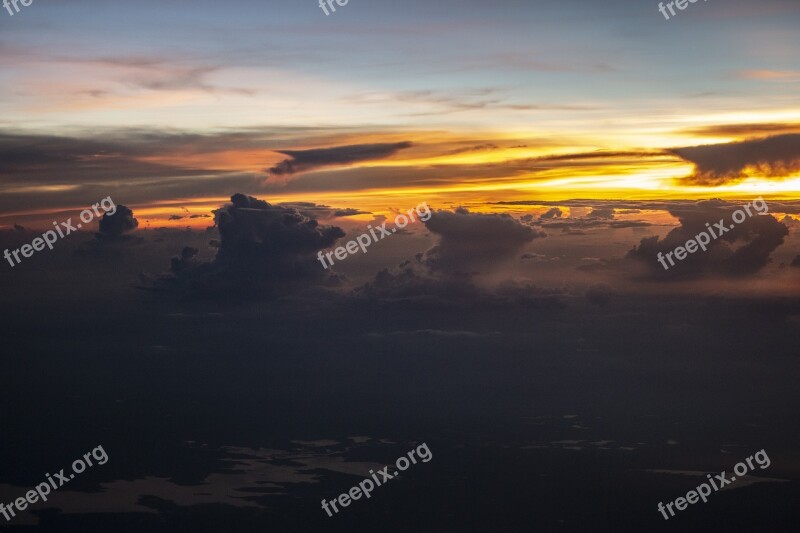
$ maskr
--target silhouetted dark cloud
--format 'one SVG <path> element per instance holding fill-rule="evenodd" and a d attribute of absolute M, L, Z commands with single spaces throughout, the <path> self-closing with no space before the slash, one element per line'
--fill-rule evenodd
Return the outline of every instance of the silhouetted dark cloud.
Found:
<path fill-rule="evenodd" d="M 172 259 L 172 277 L 161 280 L 171 285 L 186 288 L 205 295 L 238 297 L 271 295 L 278 290 L 288 291 L 324 280 L 330 283 L 337 275 L 325 271 L 317 260 L 316 252 L 331 246 L 346 233 L 336 226 L 322 226 L 316 220 L 301 213 L 295 208 L 277 205 L 243 194 L 233 194 L 230 203 L 215 211 L 215 224 L 220 236 L 216 258 L 210 262 L 201 262 L 194 260 L 199 250 L 189 247 L 184 248 L 180 256 Z"/>
<path fill-rule="evenodd" d="M 106 240 L 120 237 L 138 227 L 138 220 L 133 216 L 133 211 L 124 205 L 116 205 L 116 209 L 114 213 L 105 213 L 99 222 L 99 230 L 96 236 L 99 240 Z"/>
<path fill-rule="evenodd" d="M 441 238 L 439 243 L 425 253 L 424 261 L 433 271 L 458 272 L 467 273 L 488 268 L 513 256 L 527 243 L 537 238 L 544 237 L 545 233 L 525 225 L 518 220 L 506 214 L 486 214 L 470 213 L 466 208 L 458 208 L 453 211 L 435 211 L 429 220 L 425 222 L 427 229 Z"/>
<path fill-rule="evenodd" d="M 760 215 L 747 218 L 742 222 L 731 226 L 730 216 L 733 210 L 724 202 L 698 202 L 699 209 L 670 211 L 680 220 L 681 225 L 670 231 L 662 240 L 657 236 L 645 238 L 627 254 L 628 258 L 640 261 L 645 268 L 648 276 L 659 279 L 688 279 L 706 276 L 745 276 L 757 273 L 770 262 L 770 254 L 784 242 L 788 229 L 771 215 Z M 709 226 L 717 223 L 724 218 L 725 233 L 710 241 L 705 251 L 699 249 L 667 270 L 656 260 L 659 253 L 665 254 L 685 245 L 698 234 L 708 232 Z"/>
<path fill-rule="evenodd" d="M 714 186 L 746 178 L 745 170 L 752 169 L 765 177 L 786 177 L 800 170 L 800 134 L 783 134 L 766 138 L 730 143 L 672 149 L 673 153 L 695 165 L 695 172 L 684 179 L 693 184 Z"/>
<path fill-rule="evenodd" d="M 412 146 L 412 142 L 400 142 L 396 143 L 383 143 L 352 145 L 304 150 L 278 150 L 278 152 L 291 157 L 268 169 L 268 173 L 273 176 L 289 176 L 297 173 L 310 171 L 320 167 L 351 164 L 363 161 L 382 159 L 390 156 L 398 151 Z"/>
<path fill-rule="evenodd" d="M 539 217 L 540 220 L 544 220 L 556 218 L 560 218 L 563 213 L 561 209 L 556 207 L 550 209 Z"/>

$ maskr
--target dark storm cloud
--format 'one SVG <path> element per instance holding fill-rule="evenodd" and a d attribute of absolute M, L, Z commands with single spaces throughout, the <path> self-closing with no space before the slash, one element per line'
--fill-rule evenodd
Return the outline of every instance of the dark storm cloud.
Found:
<path fill-rule="evenodd" d="M 236 194 L 231 197 L 231 203 L 215 211 L 215 222 L 219 230 L 221 241 L 220 255 L 217 259 L 238 261 L 251 258 L 261 262 L 272 262 L 275 258 L 298 257 L 329 247 L 344 234 L 340 229 L 332 226 L 320 226 L 316 220 L 308 218 L 292 208 L 272 205 L 265 201 L 241 194 Z"/>
<path fill-rule="evenodd" d="M 494 263 L 500 262 L 515 255 L 527 243 L 546 234 L 521 223 L 508 214 L 482 214 L 470 213 L 466 208 L 458 208 L 453 211 L 435 211 L 425 225 L 430 232 L 440 237 L 439 243 L 425 253 L 425 262 L 433 271 L 440 270 L 447 272 L 471 272 L 489 267 Z"/>
<path fill-rule="evenodd" d="M 800 170 L 800 134 L 784 134 L 765 138 L 731 143 L 679 148 L 670 151 L 696 166 L 693 174 L 683 179 L 689 183 L 714 186 L 736 181 L 745 177 L 745 170 L 750 168 L 767 177 L 786 177 Z"/>
<path fill-rule="evenodd" d="M 539 217 L 540 220 L 544 220 L 556 218 L 560 218 L 563 213 L 561 209 L 556 207 L 550 209 Z"/>
<path fill-rule="evenodd" d="M 346 233 L 336 226 L 322 226 L 314 219 L 304 215 L 295 208 L 272 204 L 243 194 L 234 194 L 230 203 L 215 211 L 215 224 L 220 236 L 216 258 L 210 262 L 196 262 L 197 249 L 185 248 L 180 256 L 172 259 L 172 277 L 163 279 L 165 283 L 208 296 L 250 297 L 272 295 L 279 290 L 289 291 L 323 281 L 336 281 L 322 267 L 316 257 L 317 251 L 330 247 Z"/>
<path fill-rule="evenodd" d="M 732 209 L 724 202 L 698 202 L 697 209 L 670 211 L 682 224 L 673 229 L 662 240 L 657 236 L 645 238 L 627 254 L 628 258 L 640 262 L 650 278 L 673 280 L 697 278 L 705 276 L 747 276 L 757 273 L 771 261 L 770 254 L 784 242 L 788 229 L 771 215 L 759 215 L 747 218 L 716 239 L 712 239 L 706 251 L 698 250 L 667 270 L 657 261 L 658 253 L 665 254 L 683 246 L 697 235 L 708 231 L 708 226 L 723 220 L 726 227 L 730 226 Z"/>
<path fill-rule="evenodd" d="M 99 222 L 99 230 L 96 236 L 99 240 L 105 240 L 117 238 L 137 228 L 139 224 L 137 219 L 133 216 L 133 211 L 124 205 L 118 204 L 113 214 L 111 213 L 105 213 Z"/>
<path fill-rule="evenodd" d="M 412 142 L 400 142 L 396 143 L 383 143 L 352 145 L 304 150 L 276 150 L 291 157 L 266 170 L 271 176 L 287 176 L 316 169 L 321 167 L 350 164 L 365 161 L 381 159 L 391 156 L 398 151 L 412 146 Z"/>

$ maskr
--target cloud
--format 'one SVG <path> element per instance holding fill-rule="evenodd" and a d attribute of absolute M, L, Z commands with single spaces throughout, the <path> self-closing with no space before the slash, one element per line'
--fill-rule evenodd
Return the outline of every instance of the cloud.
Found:
<path fill-rule="evenodd" d="M 509 279 L 498 270 L 503 266 L 511 266 L 519 260 L 521 248 L 535 239 L 546 236 L 543 232 L 525 225 L 508 214 L 489 214 L 471 213 L 466 209 L 461 207 L 452 211 L 436 210 L 425 223 L 427 229 L 440 239 L 434 246 L 393 268 L 380 271 L 373 281 L 355 289 L 353 294 L 358 297 L 388 301 L 399 300 L 434 303 L 438 305 L 458 305 L 466 301 L 481 302 L 487 305 L 519 305 L 525 308 L 552 309 L 560 306 L 561 291 L 544 289 L 525 280 Z"/>
<path fill-rule="evenodd" d="M 523 224 L 508 214 L 482 214 L 470 213 L 466 208 L 458 208 L 453 211 L 435 211 L 425 225 L 430 232 L 440 237 L 439 243 L 425 253 L 424 262 L 433 271 L 470 273 L 478 269 L 487 269 L 504 260 L 513 257 L 527 243 L 537 238 L 544 237 L 544 233 Z"/>
<path fill-rule="evenodd" d="M 684 129 L 683 133 L 699 136 L 718 136 L 753 137 L 767 134 L 790 133 L 796 133 L 800 132 L 800 124 L 792 123 L 740 123 L 738 124 L 729 124 L 705 126 L 696 128 Z"/>
<path fill-rule="evenodd" d="M 707 251 L 699 250 L 665 270 L 657 260 L 658 253 L 665 254 L 683 246 L 697 235 L 708 231 L 709 226 L 723 219 L 725 227 L 730 227 L 730 216 L 733 210 L 727 203 L 716 201 L 698 202 L 698 209 L 670 211 L 672 215 L 677 217 L 682 225 L 670 231 L 662 240 L 657 236 L 642 239 L 639 245 L 629 251 L 626 257 L 638 261 L 645 269 L 645 276 L 658 279 L 688 279 L 712 276 L 741 277 L 756 274 L 771 261 L 770 255 L 784 241 L 789 229 L 771 215 L 759 215 L 747 218 L 741 223 L 735 225 L 726 233 L 711 241 L 707 246 Z"/>
<path fill-rule="evenodd" d="M 556 218 L 560 218 L 564 212 L 557 207 L 550 209 L 539 217 L 540 220 L 544 220 Z"/>
<path fill-rule="evenodd" d="M 99 230 L 95 235 L 98 240 L 107 240 L 116 239 L 137 228 L 139 224 L 137 219 L 133 216 L 133 211 L 124 205 L 118 204 L 114 213 L 105 213 L 99 222 Z"/>
<path fill-rule="evenodd" d="M 572 199 L 568 200 L 551 201 L 539 200 L 506 201 L 494 202 L 488 205 L 513 206 L 557 206 L 573 208 L 612 208 L 619 214 L 626 210 L 651 211 L 704 211 L 709 206 L 709 202 L 714 202 L 720 207 L 727 207 L 731 209 L 737 209 L 737 205 L 717 199 L 708 200 L 704 202 L 699 202 L 695 200 L 604 200 L 582 199 Z M 800 200 L 776 200 L 769 200 L 769 211 L 775 213 L 800 214 Z M 552 224 L 558 224 L 555 220 Z"/>
<path fill-rule="evenodd" d="M 602 207 L 604 208 L 593 208 L 591 212 L 588 216 L 588 218 L 593 219 L 600 219 L 609 220 L 614 219 L 614 209 L 612 208 Z"/>
<path fill-rule="evenodd" d="M 394 154 L 398 151 L 412 146 L 412 142 L 399 142 L 395 143 L 383 143 L 350 145 L 335 147 L 304 150 L 275 150 L 291 157 L 270 168 L 266 171 L 272 176 L 290 176 L 298 173 L 310 171 L 321 167 L 345 165 L 359 162 L 386 158 Z"/>
<path fill-rule="evenodd" d="M 352 295 L 358 299 L 389 302 L 408 301 L 419 304 L 463 310 L 464 305 L 479 305 L 506 310 L 511 306 L 532 310 L 551 311 L 562 307 L 563 291 L 559 288 L 543 288 L 526 281 L 506 280 L 492 287 L 477 284 L 471 275 L 433 271 L 424 263 L 423 254 L 418 254 L 414 260 L 406 261 L 392 269 L 385 269 L 379 272 L 373 281 L 354 289 Z"/>
<path fill-rule="evenodd" d="M 535 158 L 536 161 L 547 161 L 551 162 L 562 161 L 590 160 L 595 159 L 636 159 L 662 156 L 666 153 L 662 151 L 595 151 L 593 152 L 582 152 L 566 154 L 549 155 Z"/>
<path fill-rule="evenodd" d="M 344 208 L 342 209 L 338 209 L 334 211 L 333 216 L 336 217 L 344 217 L 357 215 L 364 214 L 369 214 L 369 212 L 363 211 L 358 209 L 350 208 Z"/>
<path fill-rule="evenodd" d="M 672 149 L 670 152 L 695 165 L 695 172 L 683 180 L 693 184 L 715 186 L 737 181 L 746 177 L 748 171 L 767 177 L 785 177 L 800 171 L 800 134 L 783 134 L 760 139 L 729 143 Z"/>
<path fill-rule="evenodd" d="M 336 226 L 322 226 L 316 220 L 305 215 L 293 207 L 274 205 L 262 200 L 241 194 L 233 194 L 230 203 L 214 211 L 216 228 L 220 236 L 216 258 L 210 262 L 199 262 L 195 258 L 199 250 L 189 247 L 184 248 L 180 256 L 172 259 L 172 276 L 161 280 L 167 284 L 209 296 L 247 297 L 272 295 L 279 291 L 290 291 L 323 281 L 331 283 L 336 276 L 325 271 L 317 260 L 316 253 L 331 246 L 346 233 Z"/>
<path fill-rule="evenodd" d="M 457 154 L 476 152 L 490 150 L 498 150 L 499 146 L 493 143 L 486 143 L 484 144 L 468 146 L 457 148 L 445 153 L 444 155 L 459 155 Z"/>

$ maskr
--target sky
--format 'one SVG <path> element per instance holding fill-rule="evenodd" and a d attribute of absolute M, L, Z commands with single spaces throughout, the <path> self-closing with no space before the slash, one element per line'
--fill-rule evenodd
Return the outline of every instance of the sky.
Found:
<path fill-rule="evenodd" d="M 42 215 L 89 205 L 108 194 L 133 207 L 157 227 L 182 207 L 207 214 L 237 190 L 279 201 L 301 201 L 310 194 L 322 204 L 384 211 L 425 200 L 486 210 L 489 202 L 523 200 L 694 198 L 752 198 L 757 193 L 789 198 L 800 189 L 797 138 L 787 137 L 778 153 L 756 153 L 739 168 L 704 177 L 696 166 L 704 151 L 692 155 L 672 150 L 796 133 L 800 129 L 798 37 L 800 10 L 794 1 L 696 3 L 667 21 L 651 2 L 531 2 L 423 1 L 348 3 L 327 16 L 314 2 L 187 2 L 120 4 L 86 1 L 38 2 L 13 16 L 3 16 L 0 43 L 0 154 L 0 224 L 42 223 Z M 311 163 L 272 173 L 287 156 L 289 150 Z M 334 149 L 320 161 L 304 150 Z"/>
<path fill-rule="evenodd" d="M 153 1 L 35 0 L 12 15 L 0 4 L 0 405 L 4 405 L 0 443 L 0 527 L 13 533 L 202 533 L 412 531 L 796 532 L 800 523 L 800 397 L 798 391 L 800 328 L 800 3 L 796 0 L 698 0 L 667 20 L 654 0 L 404 0 L 351 0 L 326 14 L 316 0 Z M 424 442 L 433 455 L 330 518 L 321 506 Z M 760 451 L 771 462 L 665 521 L 658 508 Z M 108 457 L 8 520 L 2 512 L 46 478 L 101 445 Z"/>

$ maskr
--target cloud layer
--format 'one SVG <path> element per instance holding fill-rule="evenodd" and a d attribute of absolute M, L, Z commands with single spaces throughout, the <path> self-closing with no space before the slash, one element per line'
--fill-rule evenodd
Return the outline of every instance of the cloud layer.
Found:
<path fill-rule="evenodd" d="M 673 153 L 695 165 L 695 172 L 686 178 L 688 182 L 699 185 L 720 185 L 745 178 L 748 170 L 765 177 L 785 177 L 800 171 L 800 134 L 784 134 L 761 139 L 722 144 L 689 147 L 673 149 Z"/>

